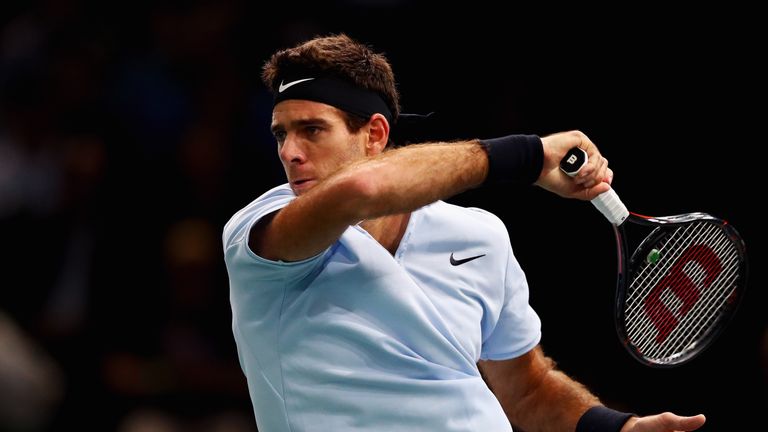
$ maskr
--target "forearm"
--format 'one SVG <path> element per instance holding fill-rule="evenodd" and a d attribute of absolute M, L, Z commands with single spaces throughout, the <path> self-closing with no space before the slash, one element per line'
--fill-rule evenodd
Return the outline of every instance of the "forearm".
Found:
<path fill-rule="evenodd" d="M 580 417 L 588 408 L 599 404 L 599 400 L 583 386 L 556 369 L 553 361 L 544 355 L 539 346 L 527 353 L 514 359 L 498 361 L 485 361 L 478 363 L 491 389 L 499 400 L 511 423 L 529 432 L 553 431 L 564 432 L 573 432 Z"/>
<path fill-rule="evenodd" d="M 370 159 L 362 161 L 347 168 L 345 174 L 352 175 L 364 182 L 366 205 L 360 207 L 360 218 L 372 218 L 390 214 L 411 211 L 438 200 L 447 198 L 482 184 L 488 174 L 488 157 L 478 140 L 450 143 L 432 143 L 416 145 L 389 151 Z"/>
<path fill-rule="evenodd" d="M 559 371 L 551 369 L 541 377 L 542 381 L 532 392 L 513 402 L 501 400 L 502 405 L 510 420 L 513 424 L 529 432 L 574 431 L 577 423 L 582 414 L 590 407 L 600 404 L 599 400 L 582 385 Z"/>

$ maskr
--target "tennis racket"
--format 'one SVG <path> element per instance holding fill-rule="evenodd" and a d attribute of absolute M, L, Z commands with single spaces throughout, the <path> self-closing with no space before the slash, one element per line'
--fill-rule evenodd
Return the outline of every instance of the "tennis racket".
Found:
<path fill-rule="evenodd" d="M 661 368 L 681 365 L 695 358 L 709 347 L 732 318 L 745 291 L 748 271 L 745 244 L 735 228 L 723 220 L 706 213 L 691 213 L 660 217 L 645 216 L 628 211 L 614 190 L 610 189 L 592 200 L 593 205 L 611 222 L 615 233 L 618 257 L 618 274 L 614 316 L 617 333 L 623 345 L 635 359 L 648 366 Z M 579 148 L 572 148 L 560 162 L 560 170 L 573 177 L 587 162 L 587 153 Z M 645 238 L 631 246 L 627 231 L 628 224 L 644 227 Z"/>

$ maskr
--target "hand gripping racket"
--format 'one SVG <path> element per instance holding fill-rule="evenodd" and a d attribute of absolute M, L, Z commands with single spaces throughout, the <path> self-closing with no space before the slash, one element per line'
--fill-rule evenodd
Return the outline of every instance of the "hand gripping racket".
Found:
<path fill-rule="evenodd" d="M 614 315 L 617 333 L 624 346 L 635 359 L 650 367 L 673 367 L 690 361 L 709 347 L 733 316 L 746 288 L 747 272 L 747 258 L 744 242 L 734 227 L 723 220 L 705 213 L 691 213 L 660 217 L 651 217 L 629 212 L 614 190 L 610 189 L 592 200 L 593 205 L 612 223 L 617 241 L 618 273 Z M 579 148 L 572 148 L 560 162 L 560 170 L 573 177 L 587 162 L 587 153 Z M 631 246 L 626 228 L 628 224 L 643 226 L 647 235 L 642 241 Z"/>

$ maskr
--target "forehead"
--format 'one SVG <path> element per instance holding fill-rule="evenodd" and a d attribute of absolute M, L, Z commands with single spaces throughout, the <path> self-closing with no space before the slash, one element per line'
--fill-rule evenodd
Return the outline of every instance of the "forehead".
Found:
<path fill-rule="evenodd" d="M 272 126 L 279 125 L 285 125 L 294 122 L 311 120 L 315 119 L 319 120 L 323 120 L 330 123 L 343 121 L 341 111 L 330 105 L 318 102 L 305 100 L 292 100 L 280 101 L 274 108 L 272 114 Z"/>

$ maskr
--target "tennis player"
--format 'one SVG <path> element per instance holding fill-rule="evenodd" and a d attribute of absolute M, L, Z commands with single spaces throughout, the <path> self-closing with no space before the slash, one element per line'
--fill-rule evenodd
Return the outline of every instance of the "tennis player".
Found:
<path fill-rule="evenodd" d="M 393 72 L 385 57 L 344 35 L 317 38 L 274 54 L 263 69 L 263 81 L 275 93 L 271 126 L 288 182 L 269 190 L 234 215 L 224 228 L 223 243 L 230 283 L 234 333 L 242 369 L 246 375 L 258 427 L 263 432 L 281 431 L 511 431 L 513 425 L 527 431 L 671 432 L 696 430 L 706 422 L 703 415 L 684 417 L 669 413 L 641 417 L 607 408 L 584 387 L 556 369 L 540 347 L 540 319 L 528 303 L 528 285 L 523 271 L 515 258 L 505 226 L 497 217 L 481 209 L 460 207 L 441 201 L 463 191 L 495 182 L 534 184 L 565 197 L 589 199 L 608 189 L 613 174 L 594 144 L 581 132 L 565 132 L 541 138 L 531 135 L 513 135 L 495 139 L 423 144 L 394 148 L 389 135 L 400 114 Z M 575 145 L 587 150 L 589 162 L 574 180 L 559 171 L 559 160 Z"/>

